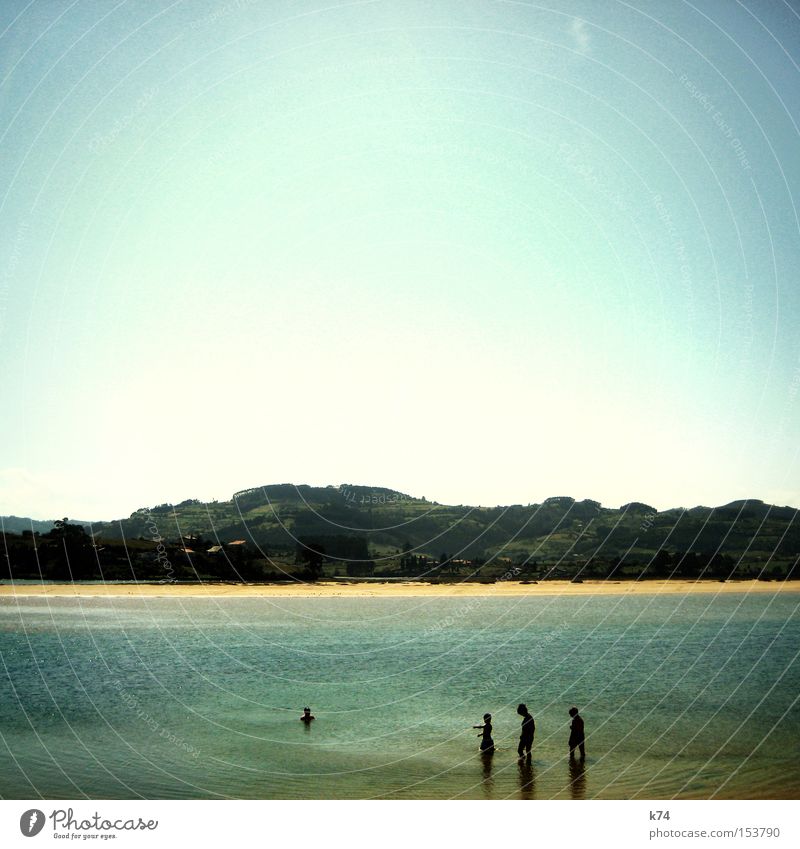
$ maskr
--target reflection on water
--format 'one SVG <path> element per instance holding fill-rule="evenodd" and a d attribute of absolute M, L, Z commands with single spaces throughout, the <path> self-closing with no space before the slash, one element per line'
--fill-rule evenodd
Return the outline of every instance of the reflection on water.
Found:
<path fill-rule="evenodd" d="M 482 765 L 482 784 L 485 796 L 490 799 L 493 798 L 494 782 L 492 774 L 492 765 L 495 752 L 493 748 L 480 753 Z"/>
<path fill-rule="evenodd" d="M 572 799 L 586 799 L 586 778 L 585 759 L 570 758 L 568 762 L 569 764 L 569 785 L 570 795 Z"/>
<path fill-rule="evenodd" d="M 519 798 L 524 799 L 534 799 L 535 779 L 533 766 L 531 760 L 527 759 L 519 759 L 518 763 L 520 790 Z"/>

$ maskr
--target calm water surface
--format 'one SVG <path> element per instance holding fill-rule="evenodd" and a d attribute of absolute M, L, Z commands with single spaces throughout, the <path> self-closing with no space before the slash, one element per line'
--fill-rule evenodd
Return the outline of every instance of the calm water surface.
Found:
<path fill-rule="evenodd" d="M 800 798 L 797 741 L 800 733 L 799 594 L 712 594 L 691 596 L 374 599 L 179 599 L 0 598 L 0 796 L 7 798 L 571 798 Z M 537 724 L 533 763 L 520 768 L 516 759 L 518 701 L 527 701 Z M 586 764 L 570 764 L 567 757 L 568 707 L 579 705 L 588 733 Z M 493 714 L 497 752 L 489 763 L 479 757 L 476 725 L 487 710 Z M 306 703 L 318 718 L 309 729 L 297 720 Z"/>

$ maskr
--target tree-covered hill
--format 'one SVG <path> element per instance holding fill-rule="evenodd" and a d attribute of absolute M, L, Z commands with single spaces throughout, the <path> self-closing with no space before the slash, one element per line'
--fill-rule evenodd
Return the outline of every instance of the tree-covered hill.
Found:
<path fill-rule="evenodd" d="M 630 574 L 719 576 L 792 573 L 800 552 L 800 523 L 797 509 L 769 505 L 757 500 L 738 501 L 718 507 L 675 508 L 659 512 L 645 503 L 631 502 L 613 510 L 591 500 L 578 501 L 566 496 L 548 498 L 542 503 L 491 508 L 441 504 L 385 488 L 346 484 L 334 488 L 280 483 L 239 491 L 230 500 L 205 503 L 195 499 L 143 508 L 118 521 L 85 524 L 101 567 L 105 556 L 110 575 L 129 571 L 126 563 L 148 563 L 159 546 L 179 560 L 183 578 L 199 573 L 237 578 L 245 572 L 253 579 L 305 573 L 313 575 L 417 575 L 494 577 L 516 563 L 522 576 L 601 577 Z M 29 529 L 25 537 L 31 546 L 37 539 Z M 54 531 L 42 538 L 51 544 Z"/>

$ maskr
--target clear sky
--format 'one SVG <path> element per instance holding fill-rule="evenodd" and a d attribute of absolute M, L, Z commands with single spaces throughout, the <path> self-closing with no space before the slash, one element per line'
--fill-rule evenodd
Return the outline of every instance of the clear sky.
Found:
<path fill-rule="evenodd" d="M 369 483 L 455 504 L 531 503 L 552 495 L 594 498 L 611 507 L 636 499 L 659 507 L 717 505 L 746 496 L 800 507 L 800 19 L 796 3 L 764 2 L 568 2 L 233 0 L 49 0 L 31 3 L 3 0 L 0 20 L 0 514 L 109 520 L 158 502 L 229 497 L 236 490 L 267 483 Z"/>

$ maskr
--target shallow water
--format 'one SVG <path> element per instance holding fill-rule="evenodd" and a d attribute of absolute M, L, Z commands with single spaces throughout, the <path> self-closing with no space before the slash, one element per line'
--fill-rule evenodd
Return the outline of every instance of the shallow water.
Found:
<path fill-rule="evenodd" d="M 7 798 L 421 798 L 800 798 L 800 768 L 797 763 L 800 623 L 797 594 L 672 595 L 521 598 L 326 599 L 0 598 L 0 796 Z M 517 764 L 518 702 L 526 701 L 538 723 L 531 768 Z M 566 751 L 570 705 L 580 706 L 587 732 L 587 762 L 570 764 Z M 492 712 L 497 752 L 489 762 L 480 759 L 476 725 L 485 711 Z M 297 720 L 306 702 L 318 718 L 309 729 Z"/>

